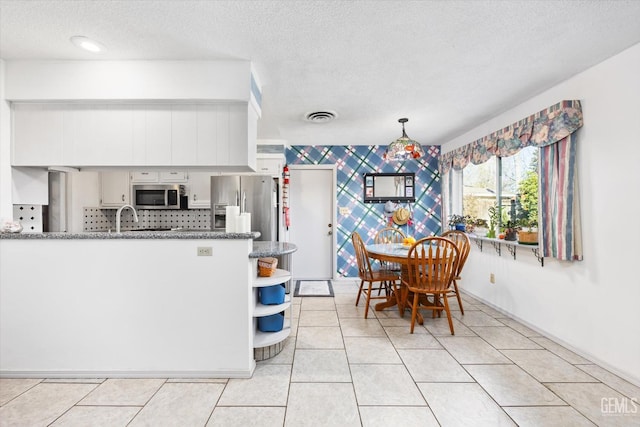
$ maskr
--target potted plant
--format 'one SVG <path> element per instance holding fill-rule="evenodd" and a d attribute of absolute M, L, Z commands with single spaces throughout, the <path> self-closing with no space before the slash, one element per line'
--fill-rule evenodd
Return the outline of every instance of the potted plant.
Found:
<path fill-rule="evenodd" d="M 499 222 L 501 214 L 501 210 L 499 206 L 495 205 L 488 208 L 489 218 L 489 229 L 487 233 L 487 237 L 492 238 L 496 238 L 496 231 L 495 229 Z"/>
<path fill-rule="evenodd" d="M 504 240 L 509 241 L 514 241 L 518 240 L 518 232 L 519 228 L 516 222 L 517 221 L 510 220 L 506 222 L 504 229 Z"/>
<path fill-rule="evenodd" d="M 529 218 L 525 218 L 520 221 L 520 230 L 518 233 L 518 242 L 521 244 L 525 244 L 534 245 L 538 244 L 538 238 L 537 221 Z"/>
<path fill-rule="evenodd" d="M 453 230 L 453 229 L 462 231 L 466 231 L 466 225 L 465 227 L 467 217 L 463 216 L 464 215 L 451 214 L 449 217 L 448 223 L 449 227 Z"/>

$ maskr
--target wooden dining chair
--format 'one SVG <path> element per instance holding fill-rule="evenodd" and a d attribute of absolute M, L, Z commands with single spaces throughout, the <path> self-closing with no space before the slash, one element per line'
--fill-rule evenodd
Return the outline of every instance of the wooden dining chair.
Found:
<path fill-rule="evenodd" d="M 458 267 L 453 282 L 453 294 L 448 295 L 451 297 L 456 296 L 461 313 L 464 315 L 464 311 L 457 284 L 457 280 L 461 280 L 461 272 L 469 255 L 471 246 L 469 237 L 465 232 L 457 230 L 448 230 L 442 234 L 442 236 L 454 242 L 458 248 L 459 252 L 459 258 Z"/>
<path fill-rule="evenodd" d="M 407 256 L 408 272 L 407 277 L 402 279 L 407 291 L 412 293 L 412 297 L 406 298 L 405 304 L 410 307 L 412 312 L 410 332 L 414 333 L 414 327 L 419 308 L 433 310 L 433 316 L 442 309 L 446 312 L 451 334 L 454 335 L 454 329 L 448 302 L 448 294 L 452 292 L 452 285 L 457 269 L 459 258 L 459 251 L 454 241 L 441 237 L 428 237 L 419 240 L 411 247 Z M 432 302 L 426 297 L 431 296 Z"/>
<path fill-rule="evenodd" d="M 400 279 L 400 273 L 396 271 L 381 269 L 373 269 L 363 241 L 357 232 L 352 232 L 352 242 L 354 247 L 359 273 L 359 277 L 361 281 L 355 305 L 358 306 L 361 295 L 366 294 L 365 320 L 368 316 L 368 313 L 371 299 L 387 299 L 391 289 L 397 300 L 399 298 L 399 292 L 397 286 Z M 374 296 L 372 291 L 378 291 L 381 289 L 385 289 L 385 295 L 381 296 L 380 295 Z M 369 284 L 366 289 L 364 286 L 365 282 Z M 399 300 L 396 301 L 400 310 Z M 372 286 L 375 282 L 377 286 Z"/>
<path fill-rule="evenodd" d="M 376 235 L 374 237 L 374 243 L 379 244 L 402 244 L 407 235 L 404 232 L 398 228 L 389 226 L 390 227 L 385 227 L 377 231 Z M 401 271 L 401 264 L 385 261 L 380 261 L 380 269 L 390 270 L 398 272 Z M 380 289 L 377 294 L 380 295 Z"/>
<path fill-rule="evenodd" d="M 406 237 L 405 233 L 401 230 L 397 228 L 393 227 L 386 227 L 379 230 L 376 234 L 374 238 L 374 243 L 379 244 L 384 244 L 388 243 L 395 244 L 402 244 Z M 398 271 L 401 269 L 401 265 L 397 263 L 382 262 L 381 267 L 388 270 L 394 270 Z"/>

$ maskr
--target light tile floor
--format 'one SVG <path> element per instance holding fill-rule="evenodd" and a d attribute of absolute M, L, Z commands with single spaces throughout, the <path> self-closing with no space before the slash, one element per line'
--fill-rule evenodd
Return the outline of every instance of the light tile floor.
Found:
<path fill-rule="evenodd" d="M 334 281 L 335 297 L 314 297 L 294 298 L 292 309 L 292 332 L 281 354 L 270 360 L 259 362 L 252 379 L 94 379 L 72 380 L 48 379 L 0 379 L 0 426 L 290 426 L 493 426 L 509 425 L 532 426 L 640 426 L 640 389 L 527 327 L 468 296 L 464 296 L 465 316 L 452 299 L 456 336 L 450 335 L 446 318 L 432 318 L 427 314 L 424 325 L 409 335 L 409 314 L 402 319 L 394 308 L 377 313 L 372 309 L 365 321 L 363 307 L 354 307 L 357 282 Z"/>

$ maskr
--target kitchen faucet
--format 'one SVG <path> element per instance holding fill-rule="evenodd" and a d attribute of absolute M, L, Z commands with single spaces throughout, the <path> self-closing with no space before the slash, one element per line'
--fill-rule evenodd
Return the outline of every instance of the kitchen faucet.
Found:
<path fill-rule="evenodd" d="M 125 204 L 118 209 L 116 213 L 116 233 L 120 233 L 121 231 L 121 214 L 124 208 L 129 208 L 132 210 L 134 218 L 134 222 L 138 222 L 139 221 L 137 213 L 134 207 L 128 204 Z"/>

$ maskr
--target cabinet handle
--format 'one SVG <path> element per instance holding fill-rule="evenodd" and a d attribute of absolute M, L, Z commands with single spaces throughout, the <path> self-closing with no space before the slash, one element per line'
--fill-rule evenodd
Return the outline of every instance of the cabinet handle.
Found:
<path fill-rule="evenodd" d="M 193 201 L 196 201 L 197 200 L 197 196 L 195 193 L 193 196 Z"/>
<path fill-rule="evenodd" d="M 149 172 L 141 172 L 141 175 L 149 175 Z"/>
<path fill-rule="evenodd" d="M 170 172 L 171 175 L 177 175 L 177 172 Z"/>
<path fill-rule="evenodd" d="M 124 203 L 125 200 L 125 196 L 123 193 L 121 198 Z"/>

